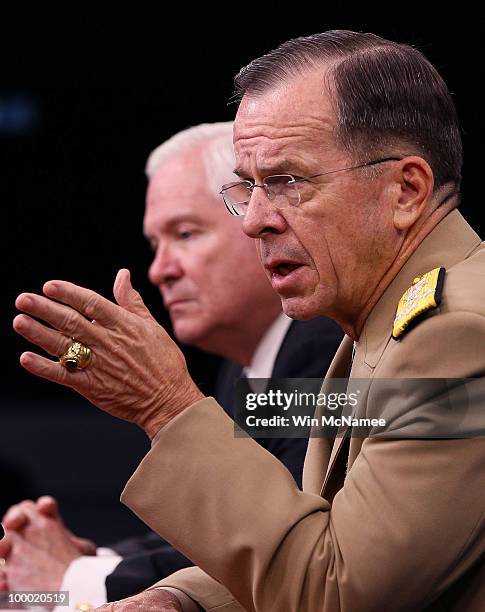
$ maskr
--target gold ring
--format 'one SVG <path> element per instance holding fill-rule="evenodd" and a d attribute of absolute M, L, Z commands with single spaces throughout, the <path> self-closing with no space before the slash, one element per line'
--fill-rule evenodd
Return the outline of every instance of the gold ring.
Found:
<path fill-rule="evenodd" d="M 91 361 L 92 353 L 91 349 L 87 346 L 73 338 L 73 342 L 69 346 L 65 352 L 59 358 L 60 363 L 67 369 L 71 371 L 78 369 L 83 369 L 87 367 Z"/>

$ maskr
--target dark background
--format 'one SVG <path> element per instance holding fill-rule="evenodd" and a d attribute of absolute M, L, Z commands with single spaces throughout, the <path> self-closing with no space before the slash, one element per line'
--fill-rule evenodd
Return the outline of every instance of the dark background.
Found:
<path fill-rule="evenodd" d="M 124 7 L 114 2 L 38 3 L 17 2 L 3 5 L 0 14 L 0 124 L 2 231 L 1 381 L 0 444 L 1 509 L 21 495 L 35 496 L 49 491 L 59 497 L 71 528 L 103 543 L 145 529 L 117 500 L 121 488 L 148 445 L 142 431 L 102 414 L 70 392 L 25 374 L 18 364 L 18 356 L 27 345 L 11 331 L 15 296 L 22 291 L 39 291 L 44 281 L 54 278 L 68 279 L 110 296 L 116 269 L 128 266 L 149 307 L 167 325 L 156 289 L 150 286 L 145 277 L 151 254 L 141 234 L 145 184 L 143 169 L 147 154 L 168 136 L 192 124 L 233 119 L 236 107 L 229 103 L 233 77 L 241 66 L 290 37 L 336 28 L 367 30 L 418 46 L 440 69 L 455 97 L 463 128 L 465 147 L 463 209 L 468 219 L 484 233 L 479 188 L 482 138 L 481 101 L 483 22 L 479 16 L 460 8 L 450 14 L 430 4 L 379 6 L 371 3 L 331 5 L 299 3 L 288 8 L 279 5 L 229 4 L 222 11 L 203 4 L 191 9 L 186 3 L 140 2 Z M 216 364 L 191 350 L 187 356 L 197 379 L 208 393 Z"/>

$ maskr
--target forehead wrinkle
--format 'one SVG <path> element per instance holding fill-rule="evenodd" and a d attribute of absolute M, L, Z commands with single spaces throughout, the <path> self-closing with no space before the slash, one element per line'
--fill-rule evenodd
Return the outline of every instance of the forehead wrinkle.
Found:
<path fill-rule="evenodd" d="M 278 174 L 277 166 L 284 158 L 294 162 L 296 166 L 289 174 L 313 174 L 316 167 L 324 163 L 325 150 L 334 145 L 334 134 L 336 119 L 334 110 L 322 87 L 321 74 L 310 80 L 307 75 L 293 84 L 288 83 L 282 88 L 260 95 L 243 99 L 236 117 L 234 129 L 234 146 L 239 174 L 249 176 L 257 169 L 262 174 Z"/>
<path fill-rule="evenodd" d="M 235 126 L 234 135 L 234 145 L 241 141 L 251 141 L 255 139 L 262 138 L 269 140 L 278 140 L 282 138 L 299 138 L 303 137 L 309 133 L 313 134 L 320 131 L 330 133 L 334 131 L 334 124 L 329 117 L 324 117 L 306 113 L 303 123 L 301 119 L 291 121 L 289 117 L 286 121 L 276 124 L 274 120 L 272 124 L 265 123 L 261 119 L 244 116 Z"/>
<path fill-rule="evenodd" d="M 236 142 L 235 153 L 238 164 L 235 172 L 239 175 L 244 174 L 244 169 L 247 163 L 251 163 L 251 159 L 255 160 L 258 170 L 264 173 L 295 173 L 304 169 L 310 170 L 315 164 L 315 153 L 319 153 L 324 145 L 322 140 L 304 138 L 301 132 L 290 137 L 269 140 L 261 136 L 255 137 L 249 140 Z"/>
<path fill-rule="evenodd" d="M 235 132 L 234 149 L 239 164 L 242 157 L 261 156 L 278 156 L 283 148 L 286 158 L 300 157 L 304 159 L 308 155 L 322 150 L 329 142 L 333 142 L 333 136 L 334 126 L 330 119 L 324 121 L 320 118 L 310 116 L 310 120 L 303 124 L 288 126 L 274 126 L 263 125 L 255 122 L 253 126 L 243 126 Z M 291 151 L 287 150 L 291 147 Z"/>

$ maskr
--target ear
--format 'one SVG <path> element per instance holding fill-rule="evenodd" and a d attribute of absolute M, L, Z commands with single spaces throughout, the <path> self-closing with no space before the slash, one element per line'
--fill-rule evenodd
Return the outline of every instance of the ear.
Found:
<path fill-rule="evenodd" d="M 410 156 L 402 159 L 394 168 L 394 175 L 396 190 L 396 197 L 394 205 L 393 219 L 394 225 L 398 230 L 405 231 L 412 227 L 421 216 L 426 205 L 430 200 L 432 196 L 434 187 L 434 178 L 432 170 L 428 163 L 423 158 L 416 156 Z"/>

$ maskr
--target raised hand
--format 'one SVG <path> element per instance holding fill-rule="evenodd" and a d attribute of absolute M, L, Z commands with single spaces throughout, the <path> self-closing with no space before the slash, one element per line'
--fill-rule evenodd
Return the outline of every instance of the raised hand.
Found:
<path fill-rule="evenodd" d="M 70 370 L 56 362 L 31 352 L 22 353 L 20 360 L 22 366 L 33 374 L 73 388 L 98 407 L 115 416 L 139 424 L 151 438 L 175 416 L 203 396 L 189 375 L 183 355 L 162 327 L 156 322 L 131 284 L 129 270 L 120 270 L 114 283 L 115 304 L 94 292 L 65 281 L 49 281 L 43 287 L 44 296 L 29 293 L 21 294 L 16 301 L 16 307 L 25 312 L 14 319 L 14 329 L 25 338 L 56 357 L 64 354 L 74 339 L 88 346 L 92 352 L 91 360 L 85 369 Z M 36 320 L 41 319 L 46 325 Z"/>

